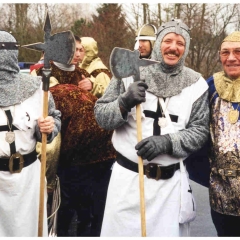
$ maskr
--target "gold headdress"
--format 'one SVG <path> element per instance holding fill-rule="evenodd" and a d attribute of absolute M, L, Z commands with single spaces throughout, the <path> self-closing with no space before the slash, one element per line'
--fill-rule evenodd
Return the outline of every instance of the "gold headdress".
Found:
<path fill-rule="evenodd" d="M 236 31 L 232 33 L 225 38 L 222 42 L 240 42 L 240 31 Z"/>

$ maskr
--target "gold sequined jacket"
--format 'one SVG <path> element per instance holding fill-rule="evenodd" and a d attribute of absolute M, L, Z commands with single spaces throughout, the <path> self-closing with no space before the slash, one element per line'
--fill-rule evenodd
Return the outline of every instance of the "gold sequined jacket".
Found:
<path fill-rule="evenodd" d="M 223 72 L 215 74 L 207 80 L 209 85 L 210 97 L 210 132 L 211 136 L 210 161 L 211 170 L 209 191 L 210 195 L 210 205 L 212 209 L 222 214 L 240 216 L 240 158 L 239 154 L 240 146 L 240 122 L 239 118 L 233 121 L 229 117 L 229 112 L 232 110 L 239 110 L 240 95 L 236 96 L 236 91 L 232 89 L 236 82 L 232 82 L 232 87 L 228 85 L 231 84 Z"/>

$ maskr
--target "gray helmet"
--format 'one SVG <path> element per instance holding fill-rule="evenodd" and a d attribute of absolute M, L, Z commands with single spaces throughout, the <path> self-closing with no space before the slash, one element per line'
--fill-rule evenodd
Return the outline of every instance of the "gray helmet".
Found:
<path fill-rule="evenodd" d="M 145 24 L 137 30 L 135 34 L 136 36 L 135 40 L 136 40 L 134 48 L 134 50 L 137 50 L 139 47 L 139 40 L 149 40 L 151 43 L 153 49 L 154 44 L 156 40 L 156 27 L 154 25 L 150 24 Z"/>
<path fill-rule="evenodd" d="M 180 19 L 172 19 L 172 21 L 170 21 L 161 25 L 158 30 L 157 32 L 157 36 L 164 30 L 171 27 L 175 27 L 175 31 L 173 31 L 177 34 L 183 35 L 181 34 L 183 34 L 183 30 L 187 31 L 188 33 L 189 34 L 190 34 L 190 30 L 187 25 L 183 23 Z"/>

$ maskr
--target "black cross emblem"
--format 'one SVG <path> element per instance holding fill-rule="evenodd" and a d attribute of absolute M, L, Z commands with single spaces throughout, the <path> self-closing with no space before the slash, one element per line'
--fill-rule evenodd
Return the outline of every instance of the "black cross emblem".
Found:
<path fill-rule="evenodd" d="M 160 127 L 158 124 L 158 118 L 163 116 L 162 115 L 162 114 L 160 110 L 160 105 L 158 100 L 157 109 L 157 111 L 155 112 L 148 110 L 144 110 L 143 112 L 147 118 L 148 117 L 149 117 L 154 119 L 153 126 L 153 135 L 155 136 L 160 135 L 161 132 Z"/>
<path fill-rule="evenodd" d="M 159 125 L 158 124 L 158 118 L 163 116 L 162 115 L 160 108 L 160 104 L 158 100 L 157 107 L 157 111 L 155 112 L 148 110 L 144 110 L 143 112 L 147 118 L 148 117 L 149 117 L 154 119 L 153 126 L 153 135 L 155 136 L 160 135 L 161 131 L 161 129 Z M 169 114 L 170 118 L 172 122 L 177 122 L 178 120 L 178 116 Z"/>

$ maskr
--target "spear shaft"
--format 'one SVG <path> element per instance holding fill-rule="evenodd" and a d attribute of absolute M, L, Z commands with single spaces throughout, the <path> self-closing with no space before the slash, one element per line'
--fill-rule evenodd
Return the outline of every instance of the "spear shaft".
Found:
<path fill-rule="evenodd" d="M 140 198 L 140 203 L 141 221 L 141 229 L 142 237 L 146 237 L 146 228 L 145 209 L 145 205 L 144 186 L 144 178 L 143 165 L 143 161 L 141 156 L 138 156 L 138 162 L 139 180 Z M 137 105 L 136 106 L 137 127 L 137 139 L 139 143 L 142 139 L 142 132 L 141 115 L 141 111 L 140 104 L 139 104 Z"/>
<path fill-rule="evenodd" d="M 38 231 L 38 235 L 39 237 L 43 236 L 43 229 L 44 209 L 44 199 L 45 185 L 46 165 L 46 153 L 47 139 L 47 135 L 46 133 L 42 133 L 42 137 L 41 156 L 41 164 L 40 183 L 40 193 L 39 208 L 39 212 Z M 45 69 L 44 67 L 43 72 L 43 116 L 45 119 L 48 115 L 48 96 L 49 82 L 51 71 L 51 69 Z"/>

